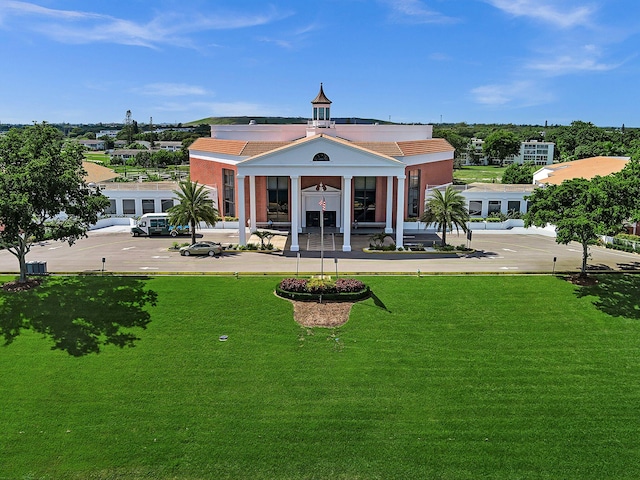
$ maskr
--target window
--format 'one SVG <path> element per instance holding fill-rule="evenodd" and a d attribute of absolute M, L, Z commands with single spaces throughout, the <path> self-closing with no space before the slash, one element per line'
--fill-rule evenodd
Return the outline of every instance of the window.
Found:
<path fill-rule="evenodd" d="M 361 222 L 375 222 L 375 209 L 376 187 L 376 177 L 354 177 L 354 220 Z"/>
<path fill-rule="evenodd" d="M 288 221 L 288 177 L 282 176 L 280 177 L 267 177 L 267 219 L 276 222 L 284 222 Z"/>
<path fill-rule="evenodd" d="M 148 213 L 154 213 L 155 209 L 155 203 L 153 199 L 143 199 L 142 202 L 142 212 L 143 214 Z"/>
<path fill-rule="evenodd" d="M 414 218 L 418 217 L 419 213 L 420 184 L 420 170 L 409 170 L 408 193 L 407 218 Z"/>
<path fill-rule="evenodd" d="M 135 204 L 135 200 L 133 199 L 123 199 L 123 214 L 126 215 L 135 215 L 136 213 Z"/>
<path fill-rule="evenodd" d="M 313 161 L 330 161 L 330 160 L 329 156 L 325 153 L 318 153 L 313 157 Z"/>
<path fill-rule="evenodd" d="M 488 214 L 490 215 L 493 213 L 500 213 L 501 211 L 501 201 L 491 200 L 490 199 L 488 206 Z"/>
<path fill-rule="evenodd" d="M 109 215 L 115 215 L 116 213 L 116 200 L 114 199 L 110 199 L 110 204 L 109 206 L 105 208 L 104 214 Z"/>
<path fill-rule="evenodd" d="M 170 208 L 174 206 L 174 203 L 173 199 L 162 199 L 161 202 L 161 210 L 163 213 L 167 212 Z"/>
<path fill-rule="evenodd" d="M 518 200 L 511 200 L 509 201 L 508 202 L 508 213 L 511 214 L 516 212 L 519 213 L 520 211 L 520 201 Z"/>
<path fill-rule="evenodd" d="M 233 170 L 223 169 L 223 196 L 224 208 L 223 215 L 225 216 L 236 217 L 235 200 L 235 175 Z"/>
<path fill-rule="evenodd" d="M 482 216 L 482 201 L 474 200 L 473 200 L 469 202 L 469 215 L 472 216 Z"/>

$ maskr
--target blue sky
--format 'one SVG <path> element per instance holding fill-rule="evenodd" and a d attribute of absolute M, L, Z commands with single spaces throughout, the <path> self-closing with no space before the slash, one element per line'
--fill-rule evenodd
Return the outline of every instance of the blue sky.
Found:
<path fill-rule="evenodd" d="M 638 84 L 640 79 L 640 2 L 636 0 L 381 0 L 91 0 L 0 0 L 0 53 L 4 61 L 0 79 L 0 123 L 62 122 L 77 123 L 122 122 L 128 109 L 139 123 L 186 122 L 210 116 L 310 116 L 310 104 L 322 81 L 335 117 L 365 117 L 409 123 L 465 122 L 470 123 L 567 124 L 574 120 L 590 121 L 600 126 L 640 127 Z"/>

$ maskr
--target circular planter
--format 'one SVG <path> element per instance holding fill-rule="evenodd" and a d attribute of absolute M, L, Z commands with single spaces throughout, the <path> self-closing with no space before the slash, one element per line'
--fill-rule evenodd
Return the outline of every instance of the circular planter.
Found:
<path fill-rule="evenodd" d="M 368 298 L 371 294 L 370 288 L 367 286 L 362 290 L 358 292 L 332 293 L 322 293 L 292 292 L 281 289 L 278 284 L 275 291 L 278 296 L 291 300 L 302 301 L 309 301 L 318 302 L 322 300 L 324 301 L 341 302 L 353 302 L 362 300 Z"/>

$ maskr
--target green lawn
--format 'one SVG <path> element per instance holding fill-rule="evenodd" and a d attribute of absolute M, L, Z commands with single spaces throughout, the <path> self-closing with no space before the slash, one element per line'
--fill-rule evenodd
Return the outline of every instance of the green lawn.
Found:
<path fill-rule="evenodd" d="M 103 152 L 84 152 L 84 156 L 86 160 L 96 162 L 100 162 L 104 164 L 108 164 L 110 159 L 108 155 L 107 155 Z"/>
<path fill-rule="evenodd" d="M 596 287 L 580 287 L 551 276 L 437 277 L 365 277 L 376 297 L 354 305 L 349 322 L 338 329 L 304 329 L 293 321 L 291 304 L 272 295 L 277 279 L 266 277 L 206 277 L 97 277 L 50 277 L 37 291 L 0 295 L 0 327 L 5 335 L 14 334 L 21 315 L 31 319 L 37 332 L 25 330 L 0 351 L 0 479 L 225 479 L 480 479 L 619 479 L 640 477 L 640 338 L 639 276 L 603 276 Z M 133 343 L 133 347 L 103 346 L 97 355 L 89 330 L 115 342 Z M 118 331 L 118 323 L 147 326 Z M 117 335 L 133 331 L 138 340 Z M 54 339 L 65 350 L 51 349 Z"/>
<path fill-rule="evenodd" d="M 500 183 L 501 179 L 506 167 L 492 166 L 465 166 L 459 169 L 455 169 L 453 175 L 455 180 L 461 183 L 471 183 L 475 182 L 488 183 Z"/>

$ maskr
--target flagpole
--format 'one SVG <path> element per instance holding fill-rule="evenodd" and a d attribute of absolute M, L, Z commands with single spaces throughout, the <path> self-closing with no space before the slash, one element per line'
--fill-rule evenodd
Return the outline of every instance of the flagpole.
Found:
<path fill-rule="evenodd" d="M 324 261 L 324 206 L 321 210 L 320 220 L 321 226 L 321 279 L 324 279 L 323 271 Z"/>

